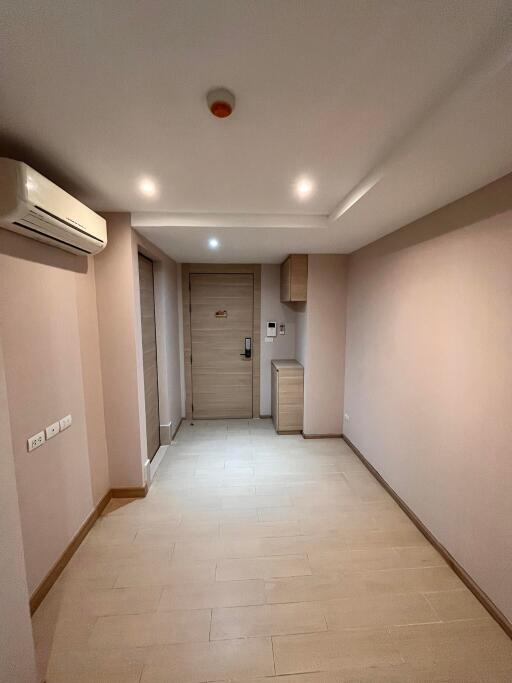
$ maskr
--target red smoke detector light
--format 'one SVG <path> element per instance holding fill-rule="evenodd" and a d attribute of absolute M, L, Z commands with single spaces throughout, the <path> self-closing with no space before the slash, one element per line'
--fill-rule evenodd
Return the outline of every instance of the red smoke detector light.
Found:
<path fill-rule="evenodd" d="M 233 111 L 235 106 L 235 97 L 230 91 L 224 88 L 216 88 L 209 91 L 207 95 L 207 103 L 211 112 L 215 117 L 222 118 L 229 117 Z"/>

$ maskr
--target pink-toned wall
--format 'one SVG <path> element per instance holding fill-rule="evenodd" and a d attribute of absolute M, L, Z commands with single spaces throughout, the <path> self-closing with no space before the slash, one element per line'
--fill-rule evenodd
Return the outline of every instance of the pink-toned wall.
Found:
<path fill-rule="evenodd" d="M 34 646 L 28 604 L 28 593 L 23 550 L 21 528 L 13 454 L 2 349 L 0 345 L 0 497 L 1 503 L 0 526 L 0 597 L 0 678 L 3 683 L 35 683 L 36 677 Z"/>
<path fill-rule="evenodd" d="M 97 502 L 109 489 L 102 396 L 98 357 L 94 270 L 94 260 L 73 255 L 4 230 L 0 230 L 0 316 L 11 427 L 29 592 L 33 592 L 60 556 Z M 27 452 L 27 438 L 69 413 L 74 417 L 72 426 L 32 452 Z"/>
<path fill-rule="evenodd" d="M 29 594 L 33 593 L 61 555 L 90 513 L 109 489 L 144 485 L 145 440 L 144 405 L 141 351 L 137 248 L 145 250 L 155 261 L 155 275 L 162 419 L 177 426 L 181 415 L 177 282 L 176 264 L 132 231 L 129 214 L 113 214 L 108 217 L 109 244 L 103 253 L 93 258 L 79 257 L 5 230 L 0 230 L 0 329 L 4 353 L 7 392 Z M 28 454 L 26 439 L 69 413 L 73 416 L 73 426 Z"/>
<path fill-rule="evenodd" d="M 512 620 L 512 412 L 512 174 L 502 179 L 356 252 L 349 259 L 345 410 L 349 417 L 343 431 L 507 617 Z"/>
<path fill-rule="evenodd" d="M 342 431 L 344 392 L 345 311 L 346 291 L 346 276 L 347 256 L 338 254 L 310 254 L 308 258 L 308 276 L 307 303 L 304 311 L 299 311 L 297 318 L 297 347 L 299 359 L 304 364 L 304 426 L 303 430 L 305 435 L 341 435 Z"/>

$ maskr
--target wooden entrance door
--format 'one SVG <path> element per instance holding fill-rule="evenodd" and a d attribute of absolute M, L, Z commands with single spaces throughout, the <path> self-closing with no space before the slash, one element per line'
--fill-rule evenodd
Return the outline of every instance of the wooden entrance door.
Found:
<path fill-rule="evenodd" d="M 154 279 L 153 262 L 139 253 L 138 257 L 141 311 L 143 363 L 145 399 L 147 454 L 151 461 L 160 446 L 160 429 L 158 383 L 155 307 L 154 296 Z"/>
<path fill-rule="evenodd" d="M 192 375 L 192 417 L 197 418 L 251 418 L 253 414 L 253 359 L 244 357 L 244 339 L 253 337 L 253 274 L 190 274 L 191 361 Z"/>

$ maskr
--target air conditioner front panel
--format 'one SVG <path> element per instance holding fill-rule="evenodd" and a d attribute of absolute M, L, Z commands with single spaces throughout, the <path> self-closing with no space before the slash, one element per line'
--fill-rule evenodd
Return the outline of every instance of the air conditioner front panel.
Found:
<path fill-rule="evenodd" d="M 25 164 L 8 159 L 0 159 L 0 225 L 6 228 L 77 254 L 94 254 L 102 250 L 107 244 L 106 222 L 103 218 Z"/>
<path fill-rule="evenodd" d="M 62 221 L 88 234 L 92 234 L 105 244 L 107 240 L 106 224 L 104 219 L 49 180 L 32 169 L 25 164 L 20 164 L 20 169 L 22 176 L 19 187 L 27 191 L 24 198 L 29 205 L 39 208 L 41 212 L 57 217 Z"/>

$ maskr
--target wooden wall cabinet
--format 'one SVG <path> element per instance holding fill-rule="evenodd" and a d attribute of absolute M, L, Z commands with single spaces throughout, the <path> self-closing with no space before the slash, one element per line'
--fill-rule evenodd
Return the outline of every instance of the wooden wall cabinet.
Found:
<path fill-rule="evenodd" d="M 303 428 L 304 374 L 303 366 L 295 360 L 272 360 L 271 402 L 273 423 L 277 433 L 300 433 Z"/>
<path fill-rule="evenodd" d="M 281 302 L 285 303 L 300 302 L 306 302 L 307 298 L 308 258 L 308 254 L 292 254 L 285 260 L 281 266 Z"/>

